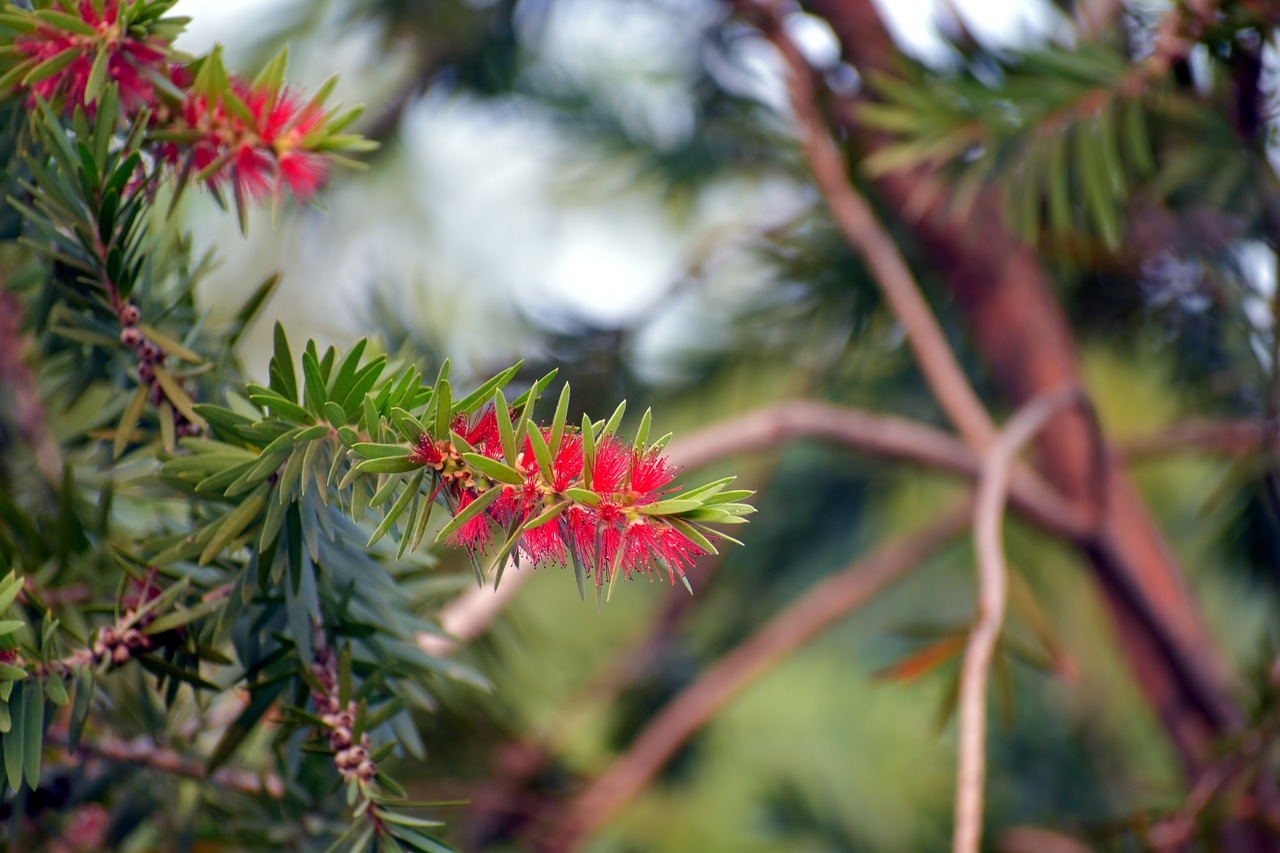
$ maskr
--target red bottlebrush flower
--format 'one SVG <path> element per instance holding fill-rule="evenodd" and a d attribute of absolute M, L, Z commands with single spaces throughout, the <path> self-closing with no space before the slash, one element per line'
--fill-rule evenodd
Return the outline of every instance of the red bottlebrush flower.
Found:
<path fill-rule="evenodd" d="M 552 564 L 563 565 L 568 559 L 568 547 L 557 519 L 527 530 L 522 534 L 519 546 L 520 554 L 536 565 Z"/>
<path fill-rule="evenodd" d="M 561 444 L 552 461 L 552 489 L 557 492 L 562 492 L 574 485 L 580 479 L 584 467 L 583 450 L 583 443 L 580 435 L 575 433 L 563 435 Z"/>
<path fill-rule="evenodd" d="M 473 552 L 480 551 L 488 546 L 492 537 L 492 530 L 485 513 L 481 513 L 465 523 L 449 537 L 449 543 L 456 547 L 464 547 Z M 457 512 L 461 512 L 476 499 L 475 495 L 467 490 L 458 495 Z"/>
<path fill-rule="evenodd" d="M 92 35 L 60 29 L 44 22 L 32 34 L 15 39 L 14 46 L 19 55 L 38 64 L 70 52 L 74 54 L 59 71 L 30 85 L 30 95 L 53 101 L 61 97 L 68 109 L 84 102 L 95 59 L 100 54 L 104 54 L 106 79 L 118 83 L 122 108 L 129 114 L 156 103 L 156 92 L 152 76 L 170 73 L 165 40 L 155 36 L 137 37 L 120 25 L 120 0 L 105 0 L 101 17 L 90 0 L 81 0 L 75 9 L 80 20 L 95 31 Z"/>
<path fill-rule="evenodd" d="M 632 461 L 629 491 L 636 503 L 649 503 L 657 500 L 675 478 L 675 471 L 668 462 L 667 457 L 655 449 L 644 453 L 635 453 Z"/>
<path fill-rule="evenodd" d="M 188 155 L 197 171 L 221 164 L 207 179 L 212 188 L 230 183 L 241 197 L 256 200 L 272 194 L 279 196 L 286 188 L 300 202 L 308 199 L 328 180 L 329 158 L 311 147 L 309 138 L 325 119 L 322 109 L 289 91 L 258 87 L 237 77 L 230 80 L 233 101 L 204 93 L 191 93 L 175 117 L 171 131 L 195 131 L 200 137 L 185 147 L 174 144 L 164 146 L 163 156 L 175 164 Z"/>
<path fill-rule="evenodd" d="M 479 453 L 496 459 L 502 456 L 501 440 L 497 425 L 496 412 L 492 406 L 487 406 L 478 413 L 469 417 L 463 413 L 455 416 L 450 428 L 468 442 Z"/>
<path fill-rule="evenodd" d="M 610 436 L 606 438 L 597 445 L 591 470 L 593 491 L 603 494 L 622 492 L 631 467 L 633 452 L 631 447 Z"/>

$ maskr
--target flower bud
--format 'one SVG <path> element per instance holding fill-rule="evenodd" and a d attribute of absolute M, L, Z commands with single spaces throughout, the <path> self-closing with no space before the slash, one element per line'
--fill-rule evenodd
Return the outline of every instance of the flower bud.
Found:
<path fill-rule="evenodd" d="M 122 344 L 127 347 L 131 348 L 135 348 L 142 344 L 144 340 L 142 333 L 138 329 L 131 327 L 126 327 L 121 331 L 120 338 Z"/>
<path fill-rule="evenodd" d="M 119 311 L 119 320 L 122 325 L 127 327 L 131 327 L 137 324 L 140 319 L 140 312 L 138 308 L 131 304 L 125 304 Z"/>

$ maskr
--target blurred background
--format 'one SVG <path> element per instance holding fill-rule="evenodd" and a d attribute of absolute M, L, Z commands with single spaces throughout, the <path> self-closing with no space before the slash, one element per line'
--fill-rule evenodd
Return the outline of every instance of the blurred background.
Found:
<path fill-rule="evenodd" d="M 195 19 L 181 46 L 195 54 L 223 41 L 229 66 L 251 74 L 287 43 L 290 80 L 306 89 L 339 72 L 336 101 L 367 105 L 357 130 L 383 143 L 366 170 L 339 173 L 317 209 L 255 218 L 242 238 L 233 219 L 190 193 L 184 211 L 198 240 L 221 247 L 221 265 L 201 294 L 213 311 L 231 310 L 274 269 L 285 275 L 268 313 L 323 344 L 372 333 L 431 368 L 445 356 L 476 382 L 522 358 L 525 381 L 555 366 L 574 389 L 574 407 L 602 417 L 626 397 L 631 425 L 653 405 L 655 434 L 685 434 L 784 399 L 809 398 L 943 422 L 874 283 L 830 223 L 794 137 L 780 58 L 758 32 L 714 0 L 182 0 L 177 9 Z M 760 510 L 735 547 L 693 572 L 694 597 L 663 583 L 627 584 L 602 611 L 579 600 L 568 572 L 540 570 L 483 638 L 459 653 L 494 679 L 492 694 L 450 687 L 437 714 L 420 720 L 429 755 L 416 795 L 472 801 L 452 815 L 445 835 L 463 849 L 525 850 L 527 822 L 602 773 L 664 702 L 802 593 L 894 532 L 915 529 L 962 491 L 958 481 L 811 442 L 796 442 L 730 460 L 698 476 L 738 473 Z M 771 670 L 730 703 L 590 845 L 590 850 L 822 851 L 944 849 L 949 841 L 954 764 L 955 639 L 973 617 L 973 552 L 963 539 Z M 1176 757 L 1122 662 L 1080 557 L 1016 522 L 1009 526 L 1010 562 L 1033 603 L 1014 608 L 996 675 L 987 824 L 1056 826 L 1107 844 L 1186 793 Z M 1270 391 L 1275 258 L 1263 233 L 1247 222 L 1205 252 L 1184 232 L 1139 260 L 1044 258 L 1077 331 L 1089 391 L 1111 436 L 1138 435 L 1192 415 L 1263 416 Z M 1182 456 L 1139 462 L 1132 471 L 1186 570 L 1211 632 L 1240 668 L 1267 661 L 1276 641 L 1278 528 L 1265 463 Z M 900 49 L 922 68 L 968 74 L 1025 49 L 1078 39 L 1071 9 L 1035 0 L 878 3 Z M 796 12 L 787 30 L 837 94 L 865 85 L 822 20 Z M 272 316 L 264 318 L 246 350 L 250 373 L 265 374 Z M 933 271 L 916 266 L 947 328 L 960 324 Z M 470 583 L 470 569 L 445 562 L 438 591 L 443 602 Z M 1000 403 L 962 331 L 958 351 L 986 399 Z M 1275 75 L 1269 33 L 1264 66 Z"/>

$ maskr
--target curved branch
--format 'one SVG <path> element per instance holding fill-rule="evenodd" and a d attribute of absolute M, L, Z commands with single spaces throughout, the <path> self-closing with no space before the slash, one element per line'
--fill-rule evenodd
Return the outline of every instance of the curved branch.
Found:
<path fill-rule="evenodd" d="M 1059 410 L 1082 397 L 1075 387 L 1036 399 L 1019 409 L 998 436 L 984 458 L 975 501 L 974 534 L 979 580 L 978 618 L 966 644 L 961 667 L 958 706 L 958 734 L 959 748 L 953 843 L 953 853 L 977 853 L 982 831 L 982 809 L 985 767 L 986 694 L 989 670 L 1006 609 L 1008 577 L 1001 532 L 1003 513 L 1016 454 Z"/>
<path fill-rule="evenodd" d="M 895 416 L 872 413 L 811 400 L 791 400 L 761 409 L 672 441 L 667 450 L 672 464 L 682 468 L 696 468 L 742 453 L 776 448 L 794 439 L 817 438 L 853 450 L 914 463 L 974 479 L 981 468 L 978 457 L 959 440 L 937 428 Z M 420 633 L 418 644 L 431 655 L 448 655 L 480 634 L 505 606 L 533 571 L 523 570 L 507 573 L 497 591 L 489 586 L 467 590 L 443 608 L 436 617 L 446 635 Z M 1014 471 L 1010 492 L 1011 502 L 1020 513 L 1046 531 L 1079 542 L 1089 537 L 1092 527 L 1089 521 L 1024 468 Z"/>
<path fill-rule="evenodd" d="M 548 850 L 570 850 L 594 829 L 608 821 L 646 785 L 682 745 L 721 708 L 754 681 L 838 619 L 857 608 L 966 528 L 971 509 L 968 500 L 944 513 L 924 529 L 884 543 L 860 561 L 821 582 L 773 618 L 766 626 L 726 655 L 668 703 L 647 725 L 625 754 L 570 805 L 568 811 L 551 829 L 548 838 L 538 839 L 541 847 Z"/>
<path fill-rule="evenodd" d="M 284 785 L 280 777 L 268 770 L 261 773 L 222 767 L 209 774 L 206 761 L 186 758 L 173 751 L 160 747 L 149 738 L 138 738 L 130 741 L 109 737 L 97 737 L 81 741 L 75 754 L 97 757 L 112 762 L 130 764 L 150 768 L 181 777 L 205 781 L 252 796 L 266 796 L 276 799 L 284 797 Z M 67 731 L 54 726 L 47 731 L 46 740 L 65 748 L 68 744 Z"/>
<path fill-rule="evenodd" d="M 945 413 L 970 447 L 982 451 L 995 439 L 996 429 L 955 357 L 945 335 L 929 307 L 901 253 L 864 198 L 855 191 L 846 170 L 843 157 L 830 136 L 818 110 L 811 69 L 776 17 L 777 10 L 771 7 L 764 10 L 769 17 L 764 30 L 786 61 L 791 105 L 815 182 L 835 221 L 852 247 L 862 256 L 907 335 L 929 387 Z"/>

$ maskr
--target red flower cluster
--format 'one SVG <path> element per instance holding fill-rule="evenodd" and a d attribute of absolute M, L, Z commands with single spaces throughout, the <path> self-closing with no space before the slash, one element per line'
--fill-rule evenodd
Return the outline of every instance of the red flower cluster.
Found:
<path fill-rule="evenodd" d="M 14 46 L 18 55 L 36 62 L 35 68 L 51 60 L 58 71 L 30 84 L 30 97 L 38 96 L 49 102 L 61 97 L 69 104 L 83 104 L 96 59 L 102 54 L 107 80 L 118 83 L 122 105 L 128 113 L 154 103 L 156 92 L 153 80 L 156 75 L 167 76 L 169 64 L 164 40 L 154 36 L 138 38 L 130 34 L 120 19 L 120 0 L 104 0 L 100 15 L 90 0 L 81 0 L 74 11 L 83 25 L 74 31 L 61 29 L 48 24 L 40 24 L 32 34 L 15 39 Z"/>
<path fill-rule="evenodd" d="M 331 117 L 317 100 L 309 100 L 275 83 L 253 83 L 224 73 L 217 52 L 188 67 L 173 61 L 167 38 L 147 33 L 147 27 L 161 22 L 138 23 L 130 18 L 147 14 L 142 0 L 62 0 L 62 8 L 30 21 L 31 32 L 14 40 L 10 78 L 32 103 L 38 97 L 70 112 L 80 106 L 93 115 L 102 85 L 117 84 L 123 120 L 135 121 L 144 109 L 150 111 L 149 128 L 157 161 L 176 166 L 180 175 L 198 175 L 213 189 L 231 186 L 238 200 L 259 200 L 270 195 L 278 197 L 286 188 L 299 202 L 311 198 L 326 181 L 334 157 L 323 149 L 332 143 Z M 191 69 L 202 69 L 200 82 Z"/>
<path fill-rule="evenodd" d="M 621 573 L 626 577 L 664 567 L 672 584 L 704 551 L 666 519 L 640 511 L 670 492 L 675 473 L 664 455 L 653 449 L 641 451 L 608 435 L 597 446 L 587 472 L 582 435 L 568 430 L 550 458 L 549 478 L 538 464 L 530 437 L 526 437 L 515 461 L 504 460 L 494 409 L 487 409 L 474 420 L 456 419 L 453 428 L 478 453 L 510 465 L 522 476 L 521 484 L 479 482 L 450 442 L 423 435 L 412 458 L 439 471 L 442 488 L 457 514 L 478 498 L 482 489 L 501 489 L 501 494 L 483 511 L 452 534 L 451 543 L 476 553 L 490 547 L 502 532 L 520 529 L 516 543 L 519 555 L 536 564 L 566 565 L 573 559 L 595 575 L 597 586 Z M 555 513 L 535 526 L 527 526 L 554 509 Z M 550 446 L 551 430 L 544 428 L 541 437 Z"/>
<path fill-rule="evenodd" d="M 282 192 L 286 186 L 300 202 L 309 198 L 324 184 L 328 175 L 328 157 L 306 146 L 308 135 L 321 128 L 325 116 L 318 104 L 306 102 L 287 89 L 277 90 L 263 86 L 255 87 L 242 79 L 232 78 L 227 97 L 190 92 L 167 130 L 188 134 L 194 141 L 184 147 L 170 143 L 163 148 L 166 160 L 181 165 L 189 158 L 197 175 L 213 168 L 206 181 L 214 188 L 230 183 L 243 198 L 256 199 Z M 234 97 L 240 102 L 233 106 L 229 100 Z"/>

